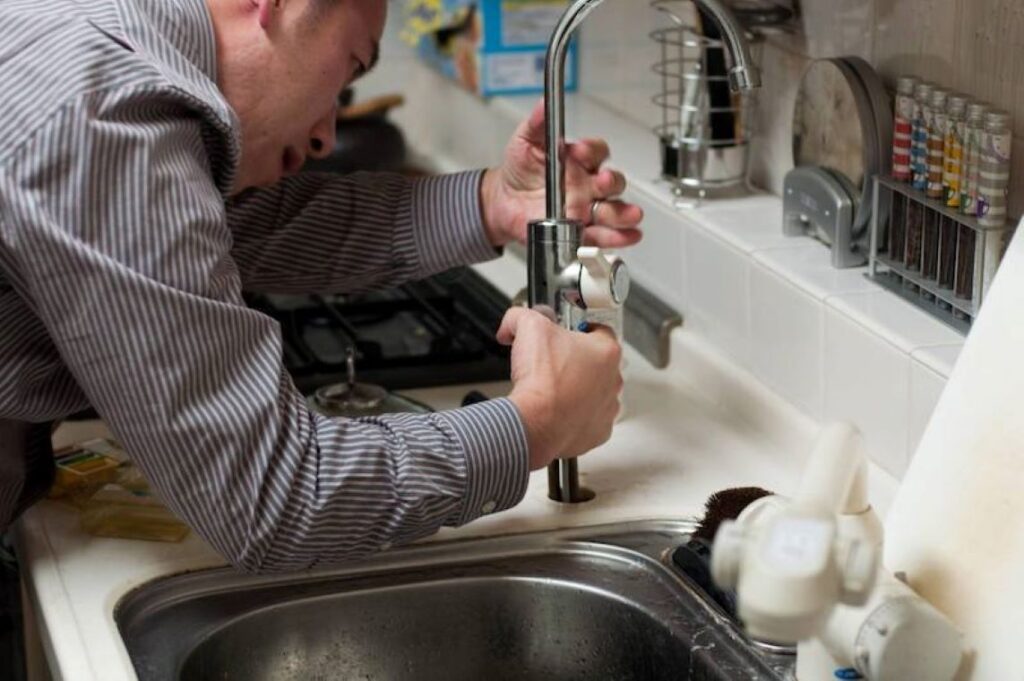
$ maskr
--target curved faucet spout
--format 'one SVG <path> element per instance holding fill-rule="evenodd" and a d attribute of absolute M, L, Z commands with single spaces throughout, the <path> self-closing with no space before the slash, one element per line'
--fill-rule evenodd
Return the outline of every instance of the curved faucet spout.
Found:
<path fill-rule="evenodd" d="M 547 219 L 552 220 L 566 219 L 564 161 L 565 132 L 564 113 L 564 83 L 567 48 L 574 34 L 590 13 L 605 0 L 575 0 L 574 4 L 565 12 L 552 34 L 546 58 L 545 87 L 547 160 L 546 189 Z M 730 10 L 719 0 L 693 0 L 710 14 L 718 24 L 733 65 L 729 72 L 730 84 L 735 91 L 755 89 L 761 85 L 760 73 L 753 63 L 743 29 Z"/>

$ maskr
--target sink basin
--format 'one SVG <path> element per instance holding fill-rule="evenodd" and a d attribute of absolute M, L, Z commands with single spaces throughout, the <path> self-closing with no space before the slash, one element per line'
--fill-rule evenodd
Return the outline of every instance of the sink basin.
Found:
<path fill-rule="evenodd" d="M 666 552 L 684 542 L 693 525 L 671 522 L 644 522 L 416 546 L 392 551 L 348 567 L 285 576 L 247 576 L 225 569 L 175 576 L 152 582 L 129 594 L 117 606 L 115 617 L 137 673 L 141 680 L 228 680 L 507 681 L 613 679 L 621 681 L 783 679 L 792 659 L 756 649 L 664 559 Z"/>

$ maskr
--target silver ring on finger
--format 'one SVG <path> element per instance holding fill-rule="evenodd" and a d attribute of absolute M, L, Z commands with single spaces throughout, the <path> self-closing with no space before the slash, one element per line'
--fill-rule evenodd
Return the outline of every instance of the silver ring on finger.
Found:
<path fill-rule="evenodd" d="M 596 215 L 597 211 L 600 206 L 604 202 L 601 198 L 593 201 L 590 207 L 589 222 L 590 226 L 596 224 Z"/>

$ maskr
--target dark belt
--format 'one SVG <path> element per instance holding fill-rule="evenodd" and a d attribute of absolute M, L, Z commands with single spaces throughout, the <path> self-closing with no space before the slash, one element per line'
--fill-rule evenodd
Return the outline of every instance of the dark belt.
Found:
<path fill-rule="evenodd" d="M 51 444 L 52 423 L 31 423 L 0 419 L 0 534 L 4 531 L 22 512 L 45 495 L 52 485 L 55 477 L 55 468 Z"/>

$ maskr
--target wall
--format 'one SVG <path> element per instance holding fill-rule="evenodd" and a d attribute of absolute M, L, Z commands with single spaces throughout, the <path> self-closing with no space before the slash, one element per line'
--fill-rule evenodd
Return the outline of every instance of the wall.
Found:
<path fill-rule="evenodd" d="M 784 173 L 791 167 L 790 136 L 791 111 L 802 72 L 812 58 L 854 54 L 873 62 L 891 86 L 899 74 L 911 73 L 990 102 L 1013 113 L 1015 125 L 1014 166 L 1011 214 L 1024 214 L 1024 4 L 1018 0 L 804 0 L 803 35 L 771 38 L 757 49 L 766 81 L 759 95 L 758 138 L 752 165 L 754 182 L 780 194 Z M 657 110 L 649 104 L 650 97 L 660 89 L 660 80 L 649 71 L 659 54 L 648 33 L 663 22 L 662 15 L 636 0 L 608 0 L 590 19 L 582 39 L 583 88 L 588 94 L 642 124 L 652 126 L 660 120 Z"/>

